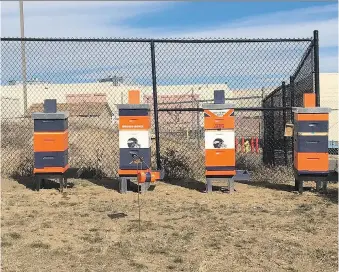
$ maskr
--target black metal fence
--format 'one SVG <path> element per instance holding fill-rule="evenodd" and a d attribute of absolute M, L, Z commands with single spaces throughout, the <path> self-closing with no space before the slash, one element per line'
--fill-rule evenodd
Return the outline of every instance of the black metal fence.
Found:
<path fill-rule="evenodd" d="M 288 82 L 283 81 L 280 87 L 278 87 L 263 100 L 263 108 L 276 108 L 278 111 L 265 111 L 264 116 L 265 129 L 263 155 L 263 161 L 265 165 L 278 166 L 290 166 L 293 162 L 293 151 L 294 153 L 293 141 L 291 137 L 284 137 L 285 123 L 293 123 L 292 107 L 303 107 L 303 97 L 304 93 L 312 93 L 316 92 L 316 103 L 319 107 L 319 82 L 318 37 L 318 33 L 314 31 L 314 38 L 304 54 L 295 72 L 290 77 Z"/>
<path fill-rule="evenodd" d="M 2 126 L 2 173 L 31 173 L 33 158 L 32 142 L 33 128 L 31 113 L 42 109 L 43 99 L 56 98 L 58 102 L 58 109 L 70 111 L 69 127 L 70 161 L 71 167 L 82 167 L 95 176 L 117 176 L 118 164 L 118 129 L 116 104 L 127 103 L 127 92 L 131 89 L 139 89 L 142 95 L 141 102 L 152 104 L 153 167 L 164 166 L 172 176 L 202 179 L 204 175 L 204 140 L 202 104 L 213 100 L 213 90 L 225 89 L 226 101 L 235 104 L 237 168 L 252 170 L 255 179 L 281 179 L 281 172 L 289 179 L 292 143 L 284 138 L 284 124 L 291 119 L 291 106 L 299 106 L 302 93 L 319 90 L 317 36 L 316 31 L 313 38 L 299 39 L 276 39 L 206 40 L 180 39 L 171 40 L 123 39 L 63 39 L 1 38 L 2 84 L 1 106 Z M 23 53 L 26 60 L 26 69 L 22 61 Z M 22 83 L 24 73 L 27 79 Z"/>

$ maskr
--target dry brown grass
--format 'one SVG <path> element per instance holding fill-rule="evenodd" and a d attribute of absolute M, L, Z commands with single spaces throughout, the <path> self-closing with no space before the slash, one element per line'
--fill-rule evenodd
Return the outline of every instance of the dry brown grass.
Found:
<path fill-rule="evenodd" d="M 236 192 L 231 195 L 216 192 L 205 195 L 194 188 L 203 188 L 203 184 L 186 182 L 177 186 L 159 182 L 154 191 L 140 196 L 141 202 L 142 233 L 138 234 L 138 220 L 137 197 L 135 193 L 122 195 L 109 188 L 117 187 L 115 181 L 103 180 L 98 186 L 87 180 L 70 180 L 75 186 L 61 195 L 56 189 L 44 189 L 39 192 L 35 192 L 25 187 L 31 180 L 19 181 L 2 178 L 2 211 L 1 215 L 2 241 L 2 271 L 50 271 L 127 271 L 298 271 L 337 271 L 337 226 L 337 188 L 331 185 L 329 194 L 325 195 L 309 192 L 299 195 L 291 191 L 291 186 L 287 184 L 280 185 L 256 183 L 252 185 L 236 184 Z"/>

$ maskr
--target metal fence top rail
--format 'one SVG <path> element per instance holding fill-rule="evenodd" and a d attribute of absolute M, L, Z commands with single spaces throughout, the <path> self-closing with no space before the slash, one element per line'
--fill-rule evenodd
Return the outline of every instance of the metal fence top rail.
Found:
<path fill-rule="evenodd" d="M 3 41 L 30 41 L 53 42 L 145 42 L 168 43 L 264 43 L 287 42 L 312 42 L 314 38 L 287 38 L 265 39 L 231 39 L 215 38 L 211 39 L 207 38 L 201 39 L 188 38 L 168 39 L 158 39 L 136 38 L 28 38 L 30 37 L 24 38 L 5 37 L 0 39 Z"/>
<path fill-rule="evenodd" d="M 277 111 L 290 110 L 293 108 L 291 107 L 272 107 L 268 108 L 264 107 L 234 107 L 236 108 L 232 108 L 236 111 Z M 161 112 L 202 112 L 205 110 L 202 108 L 158 108 L 158 111 Z"/>

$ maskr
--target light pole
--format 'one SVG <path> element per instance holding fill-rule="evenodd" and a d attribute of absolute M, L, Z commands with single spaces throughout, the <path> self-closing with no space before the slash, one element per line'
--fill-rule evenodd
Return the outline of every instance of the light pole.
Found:
<path fill-rule="evenodd" d="M 22 72 L 23 90 L 23 94 L 24 112 L 24 116 L 27 112 L 27 90 L 26 79 L 27 81 L 26 74 L 26 63 L 25 48 L 24 33 L 24 16 L 23 5 L 23 1 L 19 1 L 20 13 L 20 21 L 21 41 L 21 45 L 22 65 Z"/>

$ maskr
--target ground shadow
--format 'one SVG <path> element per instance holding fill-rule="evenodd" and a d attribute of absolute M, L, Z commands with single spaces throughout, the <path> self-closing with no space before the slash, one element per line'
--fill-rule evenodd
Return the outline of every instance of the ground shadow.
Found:
<path fill-rule="evenodd" d="M 238 183 L 250 185 L 251 186 L 265 188 L 280 191 L 292 192 L 296 192 L 295 186 L 291 184 L 282 184 L 274 183 L 259 181 L 238 181 Z M 323 198 L 332 202 L 335 204 L 338 204 L 338 187 L 336 188 L 328 188 L 327 192 L 321 192 L 323 191 L 317 192 L 315 190 L 315 185 L 313 186 L 304 186 L 304 190 L 305 192 L 310 191 L 312 191 L 316 193 Z M 331 182 L 329 183 L 335 183 L 333 182 L 329 181 Z"/>
<path fill-rule="evenodd" d="M 176 180 L 169 179 L 165 179 L 164 182 L 165 183 L 173 185 L 182 187 L 187 189 L 194 190 L 200 192 L 205 192 L 206 190 L 206 183 L 193 179 Z M 223 192 L 227 191 L 225 189 L 228 185 L 228 183 L 227 182 L 223 183 L 225 184 L 224 186 L 220 186 L 212 185 L 212 190 L 215 191 L 219 191 Z"/>
<path fill-rule="evenodd" d="M 296 191 L 294 185 L 281 183 L 272 183 L 264 181 L 256 181 L 250 180 L 252 181 L 237 181 L 237 183 L 250 185 L 251 186 L 265 188 L 274 190 L 291 192 Z M 304 191 L 309 191 L 313 188 L 311 187 L 304 187 Z"/>
<path fill-rule="evenodd" d="M 25 186 L 26 188 L 34 191 L 36 188 L 34 182 L 34 176 L 25 176 L 27 177 L 19 176 L 13 176 L 12 178 L 20 184 Z M 42 182 L 41 185 L 41 189 L 54 189 L 59 190 L 60 188 L 60 184 L 54 180 L 52 179 L 45 179 L 44 185 Z M 71 182 L 67 182 L 67 188 L 73 188 L 74 186 L 75 185 Z"/>
<path fill-rule="evenodd" d="M 326 200 L 327 200 L 335 204 L 338 204 L 338 187 L 334 188 L 329 188 L 327 192 L 325 193 L 319 193 L 320 196 Z"/>
<path fill-rule="evenodd" d="M 119 191 L 119 183 L 118 179 L 106 178 L 87 178 L 85 179 L 92 183 L 96 185 L 101 186 L 107 189 Z"/>
<path fill-rule="evenodd" d="M 119 189 L 119 181 L 116 177 L 116 179 L 110 178 L 86 178 L 86 180 L 96 185 L 101 186 L 107 189 L 114 190 L 118 192 L 120 192 Z M 134 192 L 138 192 L 138 185 L 136 180 L 134 179 L 135 180 L 131 181 L 128 187 L 128 191 Z M 152 184 L 148 189 L 148 191 L 153 191 L 155 188 L 154 184 L 153 186 Z"/>

